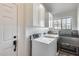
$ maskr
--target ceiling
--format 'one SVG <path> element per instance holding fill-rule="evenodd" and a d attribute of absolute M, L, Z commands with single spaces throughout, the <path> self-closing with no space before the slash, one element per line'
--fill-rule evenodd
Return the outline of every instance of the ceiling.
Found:
<path fill-rule="evenodd" d="M 77 9 L 77 7 L 78 3 L 43 3 L 43 4 L 47 10 L 53 13 L 54 14 L 56 14 L 64 12 L 75 9 Z"/>

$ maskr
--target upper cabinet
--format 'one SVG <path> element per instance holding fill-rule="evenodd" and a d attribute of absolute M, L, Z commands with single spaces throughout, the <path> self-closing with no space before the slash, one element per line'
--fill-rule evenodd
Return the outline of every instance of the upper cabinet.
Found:
<path fill-rule="evenodd" d="M 34 3 L 33 6 L 33 26 L 39 26 L 39 12 L 38 14 L 39 10 L 39 4 L 38 3 Z"/>
<path fill-rule="evenodd" d="M 39 6 L 39 24 L 41 27 L 45 27 L 45 9 L 43 5 L 41 3 Z"/>
<path fill-rule="evenodd" d="M 50 12 L 46 11 L 45 12 L 45 27 L 47 27 L 52 28 L 53 26 L 53 16 Z"/>
<path fill-rule="evenodd" d="M 52 25 L 53 21 L 52 23 L 53 18 L 52 14 L 47 11 L 43 5 L 43 4 L 38 3 L 34 3 L 32 4 L 24 4 L 24 13 L 25 25 L 28 27 L 52 27 Z"/>
<path fill-rule="evenodd" d="M 45 27 L 45 9 L 43 5 L 41 4 L 36 3 L 34 4 L 33 5 L 33 26 L 38 27 Z"/>

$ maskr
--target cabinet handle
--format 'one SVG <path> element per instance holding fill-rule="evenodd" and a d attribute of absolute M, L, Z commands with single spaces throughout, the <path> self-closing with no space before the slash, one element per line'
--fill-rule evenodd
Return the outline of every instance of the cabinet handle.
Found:
<path fill-rule="evenodd" d="M 15 52 L 16 50 L 17 41 L 16 40 L 14 41 L 13 42 L 14 47 L 15 45 L 14 50 Z"/>

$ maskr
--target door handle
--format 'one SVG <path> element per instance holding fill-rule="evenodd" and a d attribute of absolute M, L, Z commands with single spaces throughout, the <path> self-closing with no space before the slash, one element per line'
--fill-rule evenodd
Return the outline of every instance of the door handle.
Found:
<path fill-rule="evenodd" d="M 16 39 L 16 36 L 13 36 L 14 39 Z"/>
<path fill-rule="evenodd" d="M 13 44 L 15 47 L 14 46 L 14 51 L 16 51 L 16 49 L 17 41 L 15 40 L 14 39 Z"/>

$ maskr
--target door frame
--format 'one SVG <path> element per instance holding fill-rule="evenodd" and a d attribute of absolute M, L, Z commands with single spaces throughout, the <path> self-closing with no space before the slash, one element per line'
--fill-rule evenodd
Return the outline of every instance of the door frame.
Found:
<path fill-rule="evenodd" d="M 17 56 L 26 56 L 26 54 L 25 50 L 26 52 L 25 47 L 25 26 L 24 13 L 24 3 L 17 3 L 17 28 L 18 26 L 17 33 L 18 33 L 17 36 Z"/>

